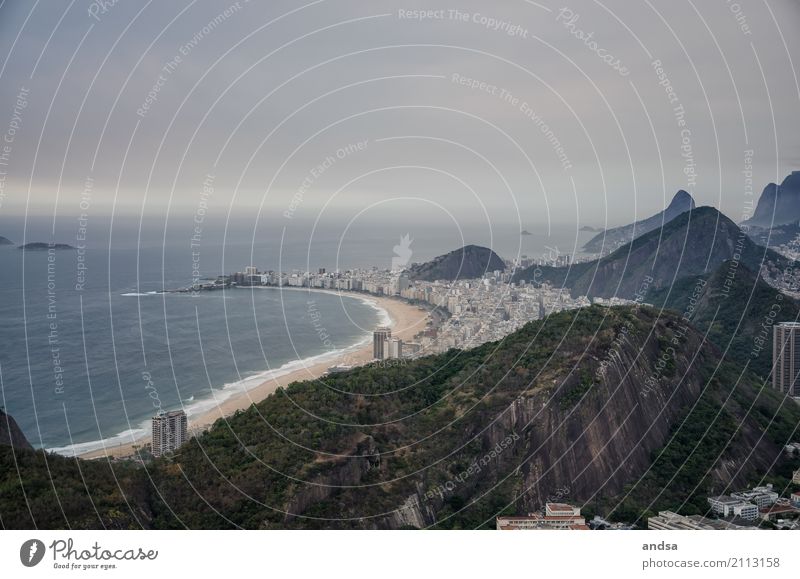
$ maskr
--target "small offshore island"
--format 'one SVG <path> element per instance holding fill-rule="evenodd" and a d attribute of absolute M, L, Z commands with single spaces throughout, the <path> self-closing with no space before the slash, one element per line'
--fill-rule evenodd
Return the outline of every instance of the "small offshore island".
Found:
<path fill-rule="evenodd" d="M 19 250 L 28 251 L 37 251 L 58 250 L 75 250 L 76 248 L 68 244 L 60 243 L 34 242 L 31 242 L 18 247 Z"/>

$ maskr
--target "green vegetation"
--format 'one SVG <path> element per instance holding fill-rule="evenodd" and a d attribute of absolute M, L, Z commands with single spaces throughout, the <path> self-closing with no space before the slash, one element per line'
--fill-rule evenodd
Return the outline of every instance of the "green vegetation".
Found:
<path fill-rule="evenodd" d="M 0 522 L 4 528 L 136 529 L 148 525 L 151 518 L 145 498 L 146 492 L 142 471 L 131 464 L 119 463 L 112 466 L 106 461 L 81 461 L 28 450 L 14 452 L 10 446 L 0 445 Z"/>
<path fill-rule="evenodd" d="M 535 510 L 555 488 L 568 484 L 574 502 L 590 498 L 598 487 L 619 502 L 624 486 L 646 476 L 615 513 L 633 519 L 649 508 L 676 507 L 688 496 L 687 509 L 701 509 L 701 494 L 720 482 L 713 467 L 718 457 L 746 462 L 748 443 L 766 428 L 770 452 L 800 419 L 798 407 L 783 407 L 747 373 L 737 384 L 740 370 L 727 362 L 718 367 L 718 351 L 691 331 L 675 345 L 673 376 L 661 375 L 650 396 L 644 396 L 644 378 L 652 372 L 667 344 L 657 336 L 677 335 L 679 316 L 650 309 L 592 307 L 559 313 L 529 325 L 500 341 L 465 352 L 455 350 L 389 368 L 364 367 L 316 381 L 296 383 L 213 427 L 181 448 L 171 460 L 157 459 L 148 464 L 90 462 L 0 447 L 0 523 L 9 528 L 94 528 L 416 528 L 492 528 L 495 515 Z M 603 378 L 596 373 L 614 346 L 621 351 Z M 745 467 L 743 477 L 770 468 L 770 461 Z M 614 343 L 621 329 L 626 328 L 626 340 Z M 786 476 L 782 464 L 771 475 Z M 653 507 L 648 505 L 663 488 Z"/>
<path fill-rule="evenodd" d="M 686 515 L 708 515 L 709 509 L 706 499 L 709 495 L 727 493 L 747 485 L 771 482 L 781 489 L 789 488 L 793 466 L 800 460 L 786 460 L 779 451 L 787 442 L 795 439 L 799 422 L 797 405 L 792 400 L 786 400 L 768 388 L 761 388 L 757 380 L 748 380 L 747 374 L 741 379 L 735 366 L 721 365 L 695 404 L 680 417 L 665 446 L 652 454 L 652 467 L 639 481 L 626 487 L 619 501 L 606 501 L 605 506 L 613 510 L 612 518 L 621 521 L 637 521 L 643 528 L 647 518 L 662 510 L 670 510 Z M 743 440 L 745 434 L 752 435 L 742 421 L 742 415 L 756 423 L 753 431 L 766 439 L 751 456 L 752 441 Z M 739 474 L 736 482 L 721 481 L 713 475 L 721 463 Z M 767 448 L 773 449 L 773 455 L 760 455 Z M 771 466 L 771 475 L 763 478 Z"/>
<path fill-rule="evenodd" d="M 741 365 L 748 364 L 748 368 L 758 374 L 764 381 L 770 376 L 772 360 L 772 325 L 780 321 L 800 321 L 800 304 L 767 284 L 758 275 L 741 263 L 725 261 L 710 275 L 680 279 L 670 288 L 653 292 L 648 300 L 655 305 L 671 309 L 689 318 L 693 326 L 708 335 L 708 339 L 719 347 L 725 354 L 725 358 Z"/>

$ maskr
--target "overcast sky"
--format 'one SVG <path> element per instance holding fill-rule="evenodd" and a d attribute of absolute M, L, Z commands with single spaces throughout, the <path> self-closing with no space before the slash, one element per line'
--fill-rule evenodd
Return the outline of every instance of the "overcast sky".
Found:
<path fill-rule="evenodd" d="M 618 225 L 659 211 L 678 189 L 688 189 L 699 204 L 714 205 L 739 222 L 747 209 L 746 169 L 751 162 L 756 198 L 765 185 L 800 167 L 800 37 L 800 3 L 796 0 L 660 0 L 452 2 L 319 1 L 311 2 L 110 1 L 4 1 L 0 8 L 0 130 L 4 139 L 0 216 L 28 213 L 71 216 L 86 208 L 95 214 L 162 214 L 169 205 L 174 214 L 256 215 L 277 220 L 427 219 L 431 224 L 475 220 L 532 227 L 544 222 Z M 418 20 L 416 11 L 434 11 Z"/>

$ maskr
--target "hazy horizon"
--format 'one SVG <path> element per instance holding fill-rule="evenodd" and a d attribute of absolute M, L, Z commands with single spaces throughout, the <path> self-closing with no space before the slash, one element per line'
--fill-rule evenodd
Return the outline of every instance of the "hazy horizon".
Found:
<path fill-rule="evenodd" d="M 403 222 L 408 230 L 425 214 L 434 223 L 518 223 L 523 229 L 550 223 L 612 227 L 660 212 L 678 189 L 687 189 L 699 205 L 713 205 L 738 223 L 764 187 L 800 167 L 800 88 L 790 58 L 799 48 L 800 7 L 792 0 L 713 5 L 574 1 L 566 6 L 547 2 L 488 7 L 480 2 L 463 2 L 456 13 L 428 2 L 391 3 L 313 2 L 307 5 L 191 2 L 160 7 L 142 3 L 50 3 L 48 9 L 9 0 L 0 5 L 0 47 L 7 56 L 0 66 L 0 133 L 14 128 L 0 192 L 0 216 L 87 214 L 98 222 L 108 215 L 192 217 L 201 206 L 218 221 L 257 214 L 293 227 L 298 221 L 319 219 L 344 227 L 351 219 Z M 421 20 L 413 10 L 433 10 Z"/>

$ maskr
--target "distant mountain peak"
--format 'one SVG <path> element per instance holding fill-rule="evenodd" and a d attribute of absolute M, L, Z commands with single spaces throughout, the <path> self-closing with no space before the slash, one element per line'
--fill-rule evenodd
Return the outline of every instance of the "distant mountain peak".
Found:
<path fill-rule="evenodd" d="M 786 268 L 787 260 L 773 251 L 759 246 L 743 233 L 733 221 L 713 207 L 703 206 L 683 213 L 663 226 L 640 236 L 601 259 L 560 268 L 541 266 L 524 270 L 515 275 L 515 281 L 526 280 L 538 283 L 547 282 L 557 287 L 567 287 L 574 296 L 635 298 L 645 278 L 651 278 L 650 287 L 654 290 L 668 287 L 678 279 L 687 276 L 706 275 L 720 264 L 737 256 L 739 261 L 754 271 L 760 271 L 761 265 L 773 264 L 777 269 Z"/>
<path fill-rule="evenodd" d="M 695 208 L 696 206 L 694 199 L 689 193 L 681 189 L 674 196 L 667 208 L 668 211 L 675 208 L 682 208 L 681 213 Z"/>
<path fill-rule="evenodd" d="M 648 218 L 623 226 L 606 230 L 598 234 L 585 244 L 584 250 L 590 253 L 600 253 L 615 249 L 653 230 L 661 227 L 681 214 L 696 209 L 695 201 L 690 194 L 684 190 L 679 190 L 673 197 L 668 206 L 662 211 Z"/>
<path fill-rule="evenodd" d="M 800 221 L 800 171 L 793 171 L 785 177 L 781 184 L 769 183 L 764 189 L 759 199 L 752 217 L 743 223 L 749 226 L 770 228 L 774 226 Z"/>

